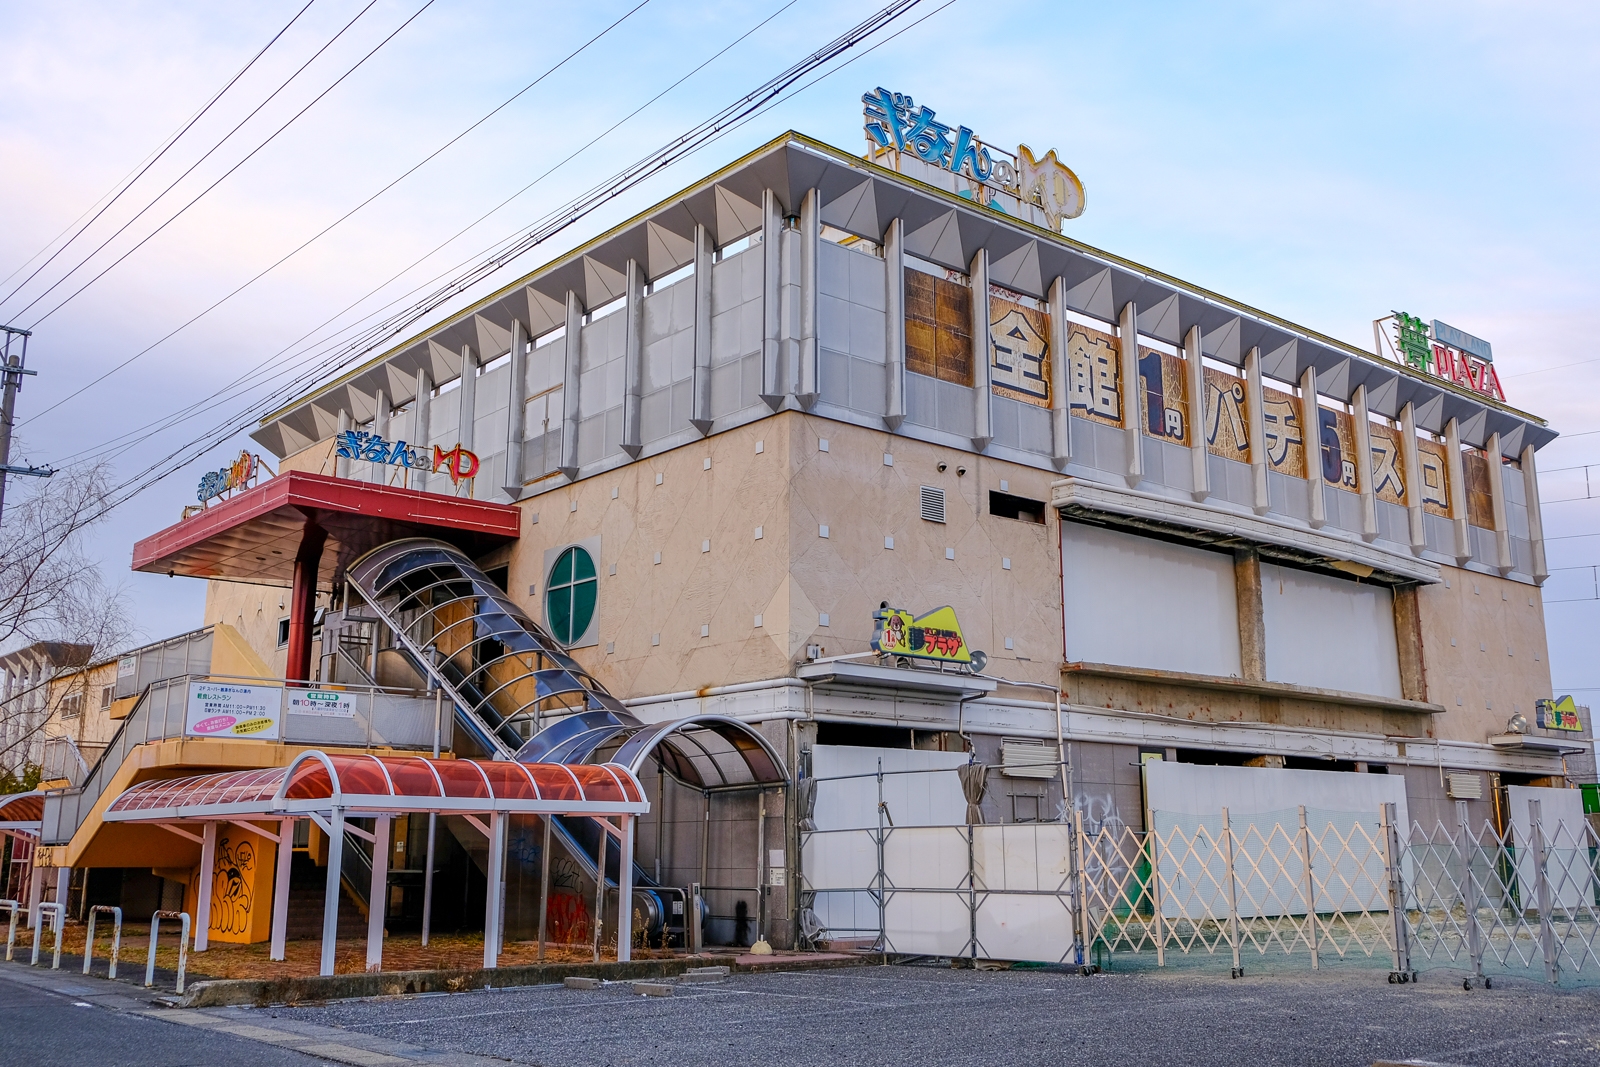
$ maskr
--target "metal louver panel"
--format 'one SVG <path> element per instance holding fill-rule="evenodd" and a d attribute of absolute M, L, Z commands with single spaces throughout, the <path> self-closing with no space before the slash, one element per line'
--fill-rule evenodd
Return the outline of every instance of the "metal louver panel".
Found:
<path fill-rule="evenodd" d="M 1057 761 L 1055 749 L 1041 741 L 1026 739 L 1003 738 L 1001 747 L 1002 763 L 1002 774 L 1007 777 L 1049 779 L 1057 774 Z"/>
<path fill-rule="evenodd" d="M 943 489 L 926 486 L 921 486 L 921 517 L 925 520 L 940 523 L 946 523 L 946 508 L 945 493 Z"/>

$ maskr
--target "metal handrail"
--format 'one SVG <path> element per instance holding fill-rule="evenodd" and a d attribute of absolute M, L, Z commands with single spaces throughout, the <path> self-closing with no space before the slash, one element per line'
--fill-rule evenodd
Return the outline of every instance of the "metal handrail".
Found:
<path fill-rule="evenodd" d="M 8 909 L 10 913 L 8 927 L 8 933 L 5 956 L 5 960 L 9 962 L 13 960 L 15 936 L 18 917 L 23 908 L 19 901 L 8 899 L 0 900 L 0 908 Z"/>
<path fill-rule="evenodd" d="M 121 908 L 117 906 L 95 905 L 90 908 L 82 974 L 90 975 L 94 945 L 96 916 L 100 913 L 108 913 L 114 916 L 114 926 L 113 941 L 109 961 L 108 978 L 115 980 L 119 956 L 123 917 Z"/>
<path fill-rule="evenodd" d="M 54 946 L 52 970 L 59 970 L 62 948 L 62 939 L 64 934 L 65 904 L 57 902 L 35 904 L 34 925 L 35 929 L 32 946 L 31 966 L 38 966 L 40 945 L 43 939 L 45 927 L 39 920 L 37 912 L 54 916 Z"/>
<path fill-rule="evenodd" d="M 185 976 L 191 921 L 189 913 L 159 910 L 154 912 L 151 919 L 144 988 L 153 988 L 159 926 L 161 918 L 178 918 L 181 922 L 178 967 L 176 977 L 176 992 L 180 994 L 184 991 Z"/>

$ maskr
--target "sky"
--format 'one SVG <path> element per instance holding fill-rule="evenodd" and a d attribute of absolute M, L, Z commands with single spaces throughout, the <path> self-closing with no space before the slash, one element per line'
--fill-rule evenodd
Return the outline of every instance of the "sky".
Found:
<path fill-rule="evenodd" d="M 875 3 L 592 0 L 588 3 L 316 0 L 145 175 L 14 296 L 5 296 L 208 101 L 305 6 L 305 0 L 264 0 L 253 5 L 23 2 L 0 1 L 0 261 L 0 322 L 34 328 L 12 462 L 57 463 L 103 454 L 124 479 L 171 453 L 192 461 L 115 511 L 90 539 L 109 581 L 127 589 L 140 638 L 155 639 L 201 624 L 203 583 L 130 573 L 131 543 L 176 521 L 202 471 L 223 466 L 248 440 L 215 432 L 320 351 L 314 342 L 467 260 L 687 130 L 873 12 Z M 1011 0 L 924 0 L 889 31 L 910 28 L 840 68 L 580 222 L 473 291 L 494 289 L 791 128 L 853 150 L 862 144 L 860 95 L 880 85 L 908 94 L 996 145 L 1054 149 L 1085 183 L 1087 211 L 1065 227 L 1070 236 L 1367 349 L 1374 319 L 1400 309 L 1489 338 L 1509 400 L 1567 435 L 1540 452 L 1552 578 L 1546 589 L 1555 691 L 1599 702 L 1600 507 L 1586 486 L 1600 474 L 1600 356 L 1600 217 L 1600 6 L 1568 3 L 1070 3 Z M 199 315 L 453 138 L 603 30 L 603 37 L 366 207 L 208 313 Z M 79 295 L 70 295 L 220 177 L 213 189 Z M 49 293 L 34 299 L 108 237 L 107 247 Z M 172 190 L 116 237 L 114 232 L 175 181 Z M 154 435 L 149 423 L 190 412 Z M 235 125 L 239 131 L 184 176 Z"/>

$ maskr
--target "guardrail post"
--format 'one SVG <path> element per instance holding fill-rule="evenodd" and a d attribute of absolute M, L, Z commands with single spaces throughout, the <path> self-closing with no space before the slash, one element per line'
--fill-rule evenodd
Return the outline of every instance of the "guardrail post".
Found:
<path fill-rule="evenodd" d="M 8 900 L 0 900 L 0 908 L 5 908 L 9 910 L 8 935 L 6 944 L 5 961 L 13 961 L 15 936 L 19 914 L 22 909 L 19 901 L 6 899 Z"/>
<path fill-rule="evenodd" d="M 103 905 L 94 905 L 89 910 L 89 916 L 84 957 L 83 974 L 87 975 L 91 973 L 91 964 L 94 946 L 96 918 L 98 913 L 108 913 L 114 916 L 114 931 L 109 963 L 108 978 L 115 979 L 120 949 L 120 941 L 122 926 L 122 911 L 120 907 Z"/>
<path fill-rule="evenodd" d="M 1234 838 L 1231 829 L 1231 821 L 1228 807 L 1223 807 L 1221 811 L 1225 849 L 1225 862 L 1227 881 L 1229 912 L 1229 934 L 1232 953 L 1233 977 L 1242 977 L 1242 966 L 1240 954 L 1239 919 L 1238 913 Z"/>
<path fill-rule="evenodd" d="M 1536 799 L 1529 799 L 1530 830 L 1535 854 L 1534 872 L 1536 896 L 1540 917 L 1540 940 L 1544 958 L 1547 980 L 1553 984 L 1558 983 L 1558 957 L 1551 914 L 1553 906 L 1547 872 L 1548 851 L 1542 825 L 1541 802 Z"/>
<path fill-rule="evenodd" d="M 1303 894 L 1306 911 L 1307 935 L 1310 948 L 1312 966 L 1315 971 L 1320 968 L 1319 947 L 1320 934 L 1314 900 L 1314 878 L 1310 838 L 1305 808 L 1302 804 L 1298 809 L 1300 845 L 1304 867 Z"/>
<path fill-rule="evenodd" d="M 164 918 L 175 918 L 180 920 L 180 933 L 178 966 L 176 974 L 176 992 L 180 994 L 184 991 L 185 975 L 191 924 L 190 916 L 185 912 L 155 911 L 151 919 L 146 971 L 144 985 L 147 989 L 153 987 L 160 920 Z"/>
<path fill-rule="evenodd" d="M 1468 810 L 1466 801 L 1456 801 L 1458 827 L 1458 850 L 1460 866 L 1461 891 L 1465 910 L 1466 930 L 1469 953 L 1473 966 L 1473 977 L 1482 978 L 1482 936 L 1478 915 L 1479 894 L 1472 868 L 1472 857 L 1476 849 L 1471 845 Z"/>
<path fill-rule="evenodd" d="M 52 970 L 59 970 L 62 947 L 61 943 L 64 931 L 65 904 L 57 902 L 35 904 L 35 912 L 44 914 L 53 918 L 53 926 L 55 938 L 53 956 Z M 41 922 L 35 917 L 31 964 L 37 967 L 39 960 L 39 949 L 47 926 Z"/>
<path fill-rule="evenodd" d="M 1388 886 L 1388 892 L 1393 929 L 1392 933 L 1395 969 L 1390 980 L 1398 980 L 1399 975 L 1411 975 L 1411 962 L 1409 950 L 1409 930 L 1405 912 L 1403 869 L 1401 863 L 1402 856 L 1396 823 L 1398 805 L 1386 802 L 1380 809 L 1380 819 L 1384 845 L 1384 857 Z"/>

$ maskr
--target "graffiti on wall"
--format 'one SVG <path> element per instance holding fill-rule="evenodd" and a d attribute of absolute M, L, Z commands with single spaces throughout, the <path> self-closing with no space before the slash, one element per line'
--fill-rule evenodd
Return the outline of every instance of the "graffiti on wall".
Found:
<path fill-rule="evenodd" d="M 253 902 L 253 875 L 257 859 L 254 845 L 248 840 L 234 842 L 231 838 L 219 836 L 216 845 L 216 856 L 212 874 L 210 930 L 225 935 L 245 935 L 249 933 Z"/>

